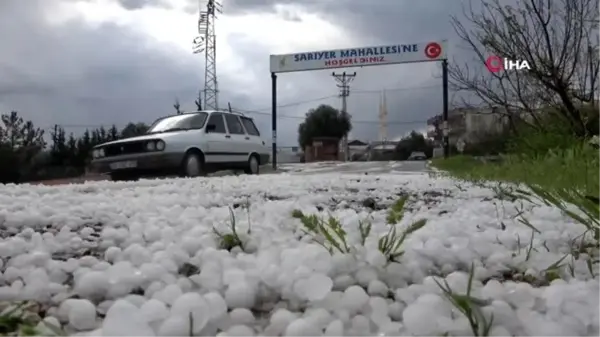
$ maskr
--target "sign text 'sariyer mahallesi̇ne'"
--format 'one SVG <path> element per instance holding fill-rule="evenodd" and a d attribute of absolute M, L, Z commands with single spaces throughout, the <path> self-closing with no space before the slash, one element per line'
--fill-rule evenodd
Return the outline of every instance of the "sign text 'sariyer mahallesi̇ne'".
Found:
<path fill-rule="evenodd" d="M 411 44 L 409 45 L 397 45 L 369 48 L 361 48 L 332 51 L 324 51 L 295 54 L 294 59 L 295 62 L 315 61 L 324 60 L 325 62 L 325 66 L 333 66 L 370 63 L 379 63 L 385 61 L 385 55 L 394 54 L 419 52 L 417 44 Z"/>

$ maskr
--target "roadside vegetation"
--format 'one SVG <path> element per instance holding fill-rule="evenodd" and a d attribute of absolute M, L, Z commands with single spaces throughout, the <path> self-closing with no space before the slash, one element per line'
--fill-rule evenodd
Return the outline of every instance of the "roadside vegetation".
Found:
<path fill-rule="evenodd" d="M 565 143 L 559 146 L 551 143 L 552 134 L 547 134 L 548 142 L 543 142 L 544 135 L 533 134 L 519 138 L 508 136 L 506 141 L 508 146 L 507 151 L 496 156 L 474 156 L 467 153 L 460 155 L 454 155 L 447 159 L 437 158 L 431 161 L 434 167 L 446 171 L 456 178 L 477 182 L 488 181 L 510 182 L 541 186 L 546 189 L 558 190 L 563 189 L 575 189 L 588 195 L 598 197 L 599 184 L 599 151 L 592 138 L 586 139 L 565 139 Z M 543 141 L 533 146 L 527 144 L 527 136 Z"/>

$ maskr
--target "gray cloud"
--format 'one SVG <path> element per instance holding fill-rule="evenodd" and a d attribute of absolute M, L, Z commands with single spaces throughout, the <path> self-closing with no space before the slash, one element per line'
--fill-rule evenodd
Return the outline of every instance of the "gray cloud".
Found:
<path fill-rule="evenodd" d="M 145 7 L 154 7 L 171 8 L 170 4 L 164 0 L 115 0 L 124 8 L 130 10 L 136 10 L 141 9 Z"/>
<path fill-rule="evenodd" d="M 80 20 L 59 26 L 47 24 L 41 17 L 42 10 L 61 0 L 5 0 L 0 3 L 0 29 L 3 33 L 0 55 L 0 107 L 18 110 L 41 127 L 49 127 L 56 123 L 68 125 L 124 124 L 131 120 L 149 122 L 162 115 L 171 113 L 174 99 L 178 97 L 184 108 L 191 109 L 199 88 L 203 85 L 202 61 L 198 55 L 186 54 L 168 45 L 159 43 L 122 26 L 106 24 L 93 27 Z M 388 87 L 389 135 L 394 136 L 425 127 L 425 119 L 441 112 L 442 104 L 438 64 L 413 64 L 407 65 L 341 69 L 358 73 L 349 98 L 349 111 L 356 122 L 352 136 L 364 139 L 376 139 L 378 130 L 377 119 L 379 95 L 377 90 Z M 355 0 L 337 1 L 314 1 L 293 1 L 328 19 L 364 41 L 372 41 L 374 45 L 384 43 L 418 42 L 441 37 L 451 38 L 448 14 L 460 8 L 460 1 L 430 1 L 406 3 L 394 0 L 371 2 Z M 236 52 L 246 69 L 243 75 L 219 72 L 222 105 L 230 101 L 235 109 L 259 111 L 253 114 L 266 139 L 270 133 L 270 80 L 268 66 L 268 47 L 245 34 L 230 38 Z M 292 146 L 296 144 L 296 130 L 305 112 L 323 102 L 338 107 L 340 103 L 330 71 L 305 72 L 279 75 L 279 101 L 284 107 L 279 108 L 279 140 L 281 145 Z M 247 12 L 273 11 L 274 2 L 253 0 L 227 0 L 223 2 L 226 15 Z M 139 9 L 145 6 L 165 6 L 163 0 L 118 0 L 124 8 Z M 297 13 L 284 11 L 280 14 L 290 20 L 303 20 Z M 70 127 L 66 130 L 81 133 L 82 127 Z M 314 98 L 333 96 L 319 100 Z"/>

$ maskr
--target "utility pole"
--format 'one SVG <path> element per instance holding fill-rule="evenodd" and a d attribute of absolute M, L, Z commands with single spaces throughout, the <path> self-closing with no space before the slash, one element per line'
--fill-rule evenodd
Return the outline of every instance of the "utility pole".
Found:
<path fill-rule="evenodd" d="M 222 5 L 214 0 L 208 0 L 207 5 L 205 10 L 200 9 L 198 25 L 198 31 L 200 35 L 193 40 L 193 52 L 198 53 L 205 52 L 204 91 L 204 107 L 208 110 L 218 110 L 218 85 L 216 69 L 216 44 L 215 25 L 216 13 L 222 13 Z"/>
<path fill-rule="evenodd" d="M 379 123 L 380 123 L 379 137 L 380 143 L 381 141 L 384 145 L 387 140 L 387 113 L 388 115 L 387 108 L 386 93 L 384 89 L 380 98 L 380 102 Z"/>
<path fill-rule="evenodd" d="M 350 94 L 350 90 L 349 83 L 356 77 L 356 71 L 352 74 L 347 74 L 345 71 L 341 74 L 337 74 L 333 71 L 332 75 L 338 84 L 337 83 L 337 87 L 340 88 L 340 96 L 342 100 L 342 108 L 341 110 L 342 116 L 347 117 L 347 98 Z M 349 161 L 348 140 L 346 134 L 342 139 L 341 146 L 344 152 L 344 161 Z"/>

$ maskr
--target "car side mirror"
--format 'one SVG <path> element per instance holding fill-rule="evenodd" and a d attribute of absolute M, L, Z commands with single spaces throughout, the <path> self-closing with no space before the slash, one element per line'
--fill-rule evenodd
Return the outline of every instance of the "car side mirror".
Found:
<path fill-rule="evenodd" d="M 208 124 L 206 127 L 206 133 L 208 133 L 212 132 L 216 130 L 216 125 L 214 124 Z"/>

